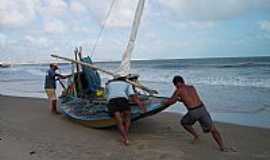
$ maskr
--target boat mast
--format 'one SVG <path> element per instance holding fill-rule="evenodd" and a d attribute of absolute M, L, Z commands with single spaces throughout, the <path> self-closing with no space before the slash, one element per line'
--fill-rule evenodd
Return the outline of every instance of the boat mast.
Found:
<path fill-rule="evenodd" d="M 120 65 L 117 71 L 117 74 L 123 76 L 125 76 L 129 74 L 130 72 L 130 63 L 132 51 L 134 50 L 135 42 L 137 35 L 138 30 L 141 20 L 143 13 L 144 6 L 145 2 L 145 0 L 139 0 L 136 11 L 134 21 L 133 19 L 133 23 L 131 33 L 130 35 L 128 44 L 126 49 L 122 57 L 122 60 Z"/>

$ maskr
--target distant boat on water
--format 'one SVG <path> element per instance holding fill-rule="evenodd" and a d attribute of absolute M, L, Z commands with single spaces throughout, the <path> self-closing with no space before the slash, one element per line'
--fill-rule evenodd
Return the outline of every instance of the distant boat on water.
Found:
<path fill-rule="evenodd" d="M 11 67 L 11 64 L 4 63 L 0 62 L 0 68 L 6 68 Z"/>

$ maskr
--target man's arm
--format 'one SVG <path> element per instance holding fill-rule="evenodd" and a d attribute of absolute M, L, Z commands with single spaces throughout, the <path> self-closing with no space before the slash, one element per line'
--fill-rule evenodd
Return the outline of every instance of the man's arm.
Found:
<path fill-rule="evenodd" d="M 144 105 L 144 104 L 139 98 L 134 91 L 132 85 L 130 85 L 128 84 L 126 92 L 126 95 L 130 97 L 132 100 L 133 101 L 138 105 L 141 110 L 145 113 L 147 112 L 147 110 Z"/>
<path fill-rule="evenodd" d="M 147 110 L 144 105 L 144 103 L 140 100 L 138 96 L 134 95 L 131 96 L 132 101 L 134 101 L 145 114 L 147 111 Z"/>
<path fill-rule="evenodd" d="M 58 79 L 65 79 L 72 76 L 73 75 L 63 75 L 56 73 L 55 74 L 56 77 L 57 75 Z"/>
<path fill-rule="evenodd" d="M 176 90 L 171 97 L 163 101 L 162 104 L 168 106 L 175 104 L 177 101 L 181 101 L 180 100 L 177 90 Z"/>

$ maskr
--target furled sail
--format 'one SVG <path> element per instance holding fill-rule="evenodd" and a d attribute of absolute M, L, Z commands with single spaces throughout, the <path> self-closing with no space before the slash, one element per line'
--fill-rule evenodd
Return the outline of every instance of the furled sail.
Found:
<path fill-rule="evenodd" d="M 145 1 L 146 0 L 139 0 L 137 7 L 135 16 L 132 27 L 131 33 L 130 35 L 128 44 L 126 49 L 123 55 L 122 60 L 120 66 L 117 71 L 117 75 L 123 76 L 127 76 L 130 72 L 130 65 L 131 55 L 135 45 L 135 42 L 137 34 L 141 19 L 143 12 Z"/>

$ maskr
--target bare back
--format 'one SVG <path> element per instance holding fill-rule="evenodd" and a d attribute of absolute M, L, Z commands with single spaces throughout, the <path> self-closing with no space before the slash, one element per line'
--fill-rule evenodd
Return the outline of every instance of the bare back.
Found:
<path fill-rule="evenodd" d="M 196 107 L 202 104 L 202 102 L 196 90 L 193 86 L 187 85 L 180 85 L 182 86 L 178 89 L 177 90 L 177 95 L 185 105 L 188 109 Z"/>

